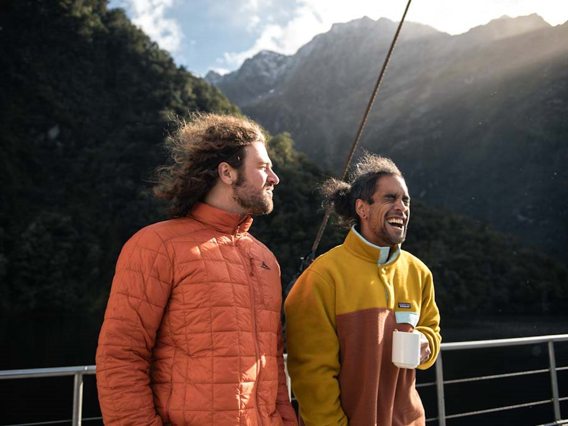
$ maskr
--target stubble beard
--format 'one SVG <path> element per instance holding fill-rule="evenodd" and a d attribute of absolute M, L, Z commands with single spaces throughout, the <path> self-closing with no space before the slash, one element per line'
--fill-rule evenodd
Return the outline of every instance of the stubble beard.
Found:
<path fill-rule="evenodd" d="M 393 246 L 401 244 L 405 241 L 407 233 L 407 228 L 405 225 L 404 230 L 404 231 L 400 237 L 391 235 L 386 228 L 387 224 L 383 225 L 385 226 L 382 230 L 383 235 L 379 235 L 381 236 L 383 240 L 387 242 L 389 246 Z"/>
<path fill-rule="evenodd" d="M 259 190 L 252 189 L 245 180 L 238 180 L 233 186 L 233 197 L 238 204 L 251 215 L 262 215 L 269 214 L 273 209 L 273 201 L 271 196 L 263 188 Z"/>

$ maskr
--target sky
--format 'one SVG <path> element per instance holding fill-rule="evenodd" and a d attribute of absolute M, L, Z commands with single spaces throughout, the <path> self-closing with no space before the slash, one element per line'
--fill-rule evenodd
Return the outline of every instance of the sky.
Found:
<path fill-rule="evenodd" d="M 366 16 L 376 20 L 383 17 L 399 22 L 408 0 L 109 0 L 109 7 L 124 9 L 131 20 L 142 29 L 162 48 L 170 52 L 178 65 L 182 65 L 196 75 L 203 76 L 211 69 L 223 74 L 238 69 L 244 60 L 265 49 L 285 54 L 293 54 L 316 35 L 328 31 L 333 23 L 346 22 Z M 405 20 L 425 24 L 453 35 L 463 33 L 474 27 L 503 16 L 516 17 L 536 13 L 553 26 L 568 22 L 568 0 L 413 0 Z"/>

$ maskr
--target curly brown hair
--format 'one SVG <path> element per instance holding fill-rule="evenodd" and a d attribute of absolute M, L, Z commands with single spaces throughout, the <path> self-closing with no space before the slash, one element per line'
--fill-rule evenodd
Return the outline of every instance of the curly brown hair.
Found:
<path fill-rule="evenodd" d="M 161 167 L 156 170 L 157 182 L 153 189 L 154 194 L 157 198 L 168 200 L 171 204 L 169 210 L 172 217 L 179 217 L 186 216 L 191 210 L 195 204 L 203 199 L 217 182 L 218 176 L 217 167 L 222 162 L 226 162 L 236 169 L 240 169 L 243 163 L 245 151 L 245 147 L 255 142 L 266 142 L 263 129 L 257 124 L 248 118 L 208 113 L 196 113 L 191 116 L 189 122 L 181 120 L 176 131 L 168 137 L 166 143 L 170 152 L 172 163 Z"/>
<path fill-rule="evenodd" d="M 348 182 L 332 178 L 328 179 L 322 184 L 321 191 L 324 199 L 323 203 L 324 207 L 332 209 L 339 217 L 339 223 L 347 228 L 353 225 L 359 225 L 359 217 L 355 209 L 355 204 L 357 199 L 361 199 L 370 204 L 374 203 L 372 197 L 376 190 L 376 183 L 383 176 L 390 176 L 394 175 L 404 178 L 401 172 L 391 159 L 368 153 L 367 152 L 355 166 L 353 171 L 350 175 Z"/>

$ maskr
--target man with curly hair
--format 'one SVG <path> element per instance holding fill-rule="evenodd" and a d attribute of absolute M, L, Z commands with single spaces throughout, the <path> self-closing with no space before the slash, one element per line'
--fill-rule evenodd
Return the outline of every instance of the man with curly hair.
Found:
<path fill-rule="evenodd" d="M 146 227 L 136 233 L 124 246 L 118 260 L 96 354 L 98 394 L 104 423 L 120 425 L 296 425 L 296 417 L 289 399 L 284 368 L 281 326 L 281 290 L 279 266 L 273 254 L 249 233 L 253 215 L 269 214 L 273 208 L 272 193 L 279 180 L 272 167 L 262 130 L 256 123 L 244 118 L 203 113 L 182 124 L 169 141 L 172 163 L 158 169 L 158 182 L 154 189 L 157 196 L 169 201 L 172 218 Z"/>
<path fill-rule="evenodd" d="M 415 386 L 415 369 L 397 368 L 392 359 L 392 341 L 395 330 L 408 332 L 414 330 L 419 334 L 421 350 L 418 368 L 425 369 L 434 364 L 440 348 L 439 312 L 435 302 L 432 274 L 421 261 L 400 247 L 406 236 L 410 215 L 410 199 L 405 181 L 400 171 L 390 159 L 368 154 L 357 164 L 350 183 L 329 179 L 323 186 L 325 203 L 351 228 L 344 242 L 316 259 L 300 276 L 286 300 L 288 364 L 293 390 L 299 404 L 301 423 L 312 426 L 329 425 L 425 425 L 424 410 Z"/>

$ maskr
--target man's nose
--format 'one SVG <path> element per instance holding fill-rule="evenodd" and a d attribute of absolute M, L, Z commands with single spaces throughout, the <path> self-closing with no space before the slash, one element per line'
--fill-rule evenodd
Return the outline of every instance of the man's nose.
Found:
<path fill-rule="evenodd" d="M 408 206 L 402 199 L 398 199 L 395 204 L 395 208 L 403 212 L 407 212 L 408 210 Z"/>
<path fill-rule="evenodd" d="M 271 169 L 270 168 L 268 179 L 271 184 L 275 186 L 280 182 L 280 180 L 277 174 Z"/>

